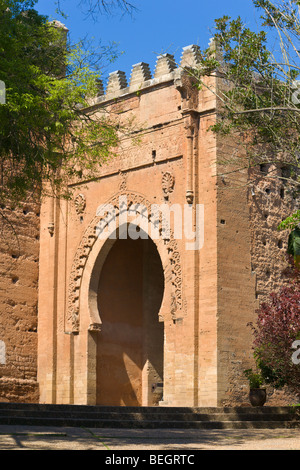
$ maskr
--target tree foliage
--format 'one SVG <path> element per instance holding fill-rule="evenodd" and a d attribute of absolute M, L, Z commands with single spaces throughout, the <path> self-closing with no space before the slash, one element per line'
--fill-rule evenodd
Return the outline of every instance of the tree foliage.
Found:
<path fill-rule="evenodd" d="M 204 76 L 215 75 L 219 77 L 217 89 L 212 90 L 217 96 L 220 110 L 216 123 L 212 128 L 217 135 L 231 137 L 236 140 L 237 146 L 244 149 L 243 158 L 237 153 L 223 163 L 222 170 L 233 178 L 237 177 L 236 172 L 247 169 L 249 177 L 248 184 L 252 184 L 259 178 L 264 178 L 271 182 L 279 179 L 297 201 L 300 193 L 300 89 L 299 85 L 300 63 L 300 31 L 299 0 L 253 0 L 254 5 L 261 14 L 261 23 L 256 31 L 251 30 L 240 17 L 231 20 L 227 15 L 215 21 L 215 32 L 212 45 L 202 52 L 202 67 L 196 72 L 199 86 L 205 86 Z M 300 365 L 293 362 L 293 346 L 300 338 L 300 288 L 299 255 L 299 236 L 300 210 L 297 210 L 279 225 L 280 230 L 291 229 L 288 252 L 291 256 L 292 276 L 289 285 L 270 295 L 269 301 L 262 304 L 258 312 L 257 324 L 253 327 L 255 356 L 259 368 L 265 381 L 279 387 L 285 384 L 299 395 L 300 389 Z M 260 170 L 268 168 L 268 172 Z"/>
<path fill-rule="evenodd" d="M 126 0 L 81 0 L 81 4 L 87 13 L 92 15 L 95 17 L 99 14 L 106 13 L 111 14 L 117 11 L 120 11 L 127 14 L 131 14 L 136 8 L 134 4 L 130 1 Z"/>
<path fill-rule="evenodd" d="M 293 391 L 300 395 L 300 364 L 293 360 L 294 346 L 296 341 L 300 340 L 300 271 L 292 267 L 290 269 L 291 281 L 290 285 L 281 288 L 279 292 L 270 294 L 269 301 L 262 304 L 258 312 L 257 324 L 253 326 L 255 355 L 258 366 L 266 383 L 270 383 L 277 387 L 281 387 L 286 385 Z"/>
<path fill-rule="evenodd" d="M 43 182 L 49 182 L 55 190 L 63 191 L 67 181 L 75 177 L 80 179 L 83 174 L 93 175 L 99 166 L 111 156 L 118 142 L 120 130 L 116 121 L 111 115 L 95 115 L 88 107 L 90 100 L 97 96 L 100 73 L 99 62 L 108 49 L 90 53 L 83 48 L 81 43 L 71 46 L 67 38 L 67 31 L 57 23 L 50 23 L 46 17 L 39 14 L 34 8 L 36 0 L 0 0 L 0 78 L 6 85 L 6 104 L 0 104 L 0 200 L 3 204 L 8 199 L 20 200 L 30 191 L 41 189 Z"/>
<path fill-rule="evenodd" d="M 233 159 L 238 172 L 244 167 L 249 168 L 250 182 L 252 174 L 257 176 L 254 170 L 266 164 L 272 170 L 264 177 L 280 179 L 296 199 L 299 195 L 300 181 L 300 89 L 299 85 L 300 61 L 300 31 L 299 0 L 280 0 L 276 2 L 265 0 L 253 0 L 254 5 L 261 14 L 261 22 L 257 31 L 251 30 L 240 17 L 235 19 L 225 16 L 215 21 L 214 50 L 210 47 L 202 52 L 202 68 L 197 72 L 199 85 L 204 86 L 203 76 L 217 73 L 224 85 L 214 90 L 220 103 L 220 112 L 216 123 L 212 129 L 220 135 L 231 135 L 245 149 L 246 159 L 239 162 L 235 155 Z M 300 218 L 296 217 L 296 224 L 300 222 Z M 229 158 L 225 163 L 231 163 Z"/>
<path fill-rule="evenodd" d="M 96 20 L 99 14 L 113 14 L 116 12 L 121 12 L 124 14 L 131 14 L 138 9 L 133 2 L 126 0 L 77 0 L 77 4 L 81 6 L 82 10 L 85 15 L 91 15 Z M 66 16 L 64 12 L 64 0 L 56 0 L 57 11 L 64 16 Z"/>

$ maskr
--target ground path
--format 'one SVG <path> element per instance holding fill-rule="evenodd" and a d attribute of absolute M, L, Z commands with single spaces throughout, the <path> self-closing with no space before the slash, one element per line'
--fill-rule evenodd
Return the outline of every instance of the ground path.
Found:
<path fill-rule="evenodd" d="M 150 451 L 154 450 L 171 451 L 220 450 L 300 450 L 300 429 L 286 429 L 264 430 L 253 429 L 237 430 L 194 430 L 174 429 L 170 430 L 114 429 L 94 429 L 28 426 L 18 426 L 0 425 L 0 450 L 84 450 L 125 451 L 143 450 Z"/>

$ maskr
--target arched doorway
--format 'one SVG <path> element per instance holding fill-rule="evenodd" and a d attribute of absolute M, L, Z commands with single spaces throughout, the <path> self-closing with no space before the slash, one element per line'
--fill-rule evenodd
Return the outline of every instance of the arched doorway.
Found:
<path fill-rule="evenodd" d="M 159 321 L 158 313 L 160 309 L 164 291 L 164 273 L 160 257 L 155 244 L 150 238 L 133 240 L 128 238 L 116 240 L 108 253 L 101 270 L 98 289 L 98 308 L 101 320 L 101 331 L 97 336 L 96 397 L 96 404 L 111 406 L 155 406 L 161 398 L 163 379 L 163 363 L 164 323 Z"/>

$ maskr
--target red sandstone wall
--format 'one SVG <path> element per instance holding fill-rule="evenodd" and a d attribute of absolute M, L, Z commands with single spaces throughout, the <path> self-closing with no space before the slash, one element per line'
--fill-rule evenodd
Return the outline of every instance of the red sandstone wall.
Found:
<path fill-rule="evenodd" d="M 0 340 L 0 401 L 21 402 L 38 402 L 38 388 L 36 380 L 37 372 L 37 298 L 38 276 L 39 240 L 39 206 L 32 203 L 24 203 L 21 207 L 14 210 L 8 207 L 1 209 L 0 222 Z"/>
<path fill-rule="evenodd" d="M 171 318 L 171 307 L 164 317 L 165 338 L 164 353 L 164 391 L 167 398 L 165 405 L 188 406 L 202 406 L 235 405 L 247 402 L 248 387 L 242 371 L 252 365 L 251 333 L 246 323 L 254 320 L 260 296 L 281 283 L 281 269 L 276 259 L 282 256 L 285 241 L 278 244 L 277 224 L 287 206 L 278 202 L 278 194 L 262 193 L 254 199 L 249 198 L 246 176 L 236 184 L 216 177 L 219 169 L 217 159 L 236 150 L 232 143 L 217 138 L 208 130 L 215 120 L 216 102 L 215 96 L 204 88 L 197 97 L 184 91 L 184 85 L 177 80 L 176 88 L 168 75 L 168 79 L 122 98 L 122 88 L 117 99 L 113 94 L 107 106 L 122 115 L 125 121 L 135 115 L 137 127 L 142 125 L 141 141 L 137 146 L 125 137 L 118 155 L 102 168 L 95 179 L 74 188 L 74 196 L 84 193 L 86 206 L 82 214 L 77 214 L 73 202 L 55 202 L 55 230 L 51 238 L 48 229 L 51 202 L 47 201 L 43 207 L 41 221 L 41 251 L 39 321 L 39 377 L 42 402 L 63 403 L 93 403 L 96 396 L 96 363 L 101 377 L 101 368 L 108 367 L 114 360 L 102 359 L 106 349 L 101 347 L 101 340 L 105 335 L 104 324 L 97 331 L 89 330 L 90 318 L 88 282 L 93 277 L 92 264 L 95 260 L 93 250 L 89 251 L 87 242 L 80 244 L 86 232 L 90 230 L 99 204 L 108 202 L 119 193 L 136 193 L 153 203 L 163 203 L 165 199 L 161 176 L 168 171 L 174 176 L 175 186 L 168 196 L 169 203 L 186 204 L 186 190 L 194 189 L 194 203 L 204 205 L 204 245 L 200 252 L 186 252 L 183 242 L 178 241 L 177 263 L 175 267 L 180 273 L 182 309 Z M 68 288 L 73 292 L 79 285 L 80 329 L 72 336 L 68 324 Z M 111 279 L 103 290 L 110 294 L 107 305 L 117 294 L 111 283 L 115 273 L 112 268 Z M 140 379 L 140 359 L 136 359 L 135 378 Z M 128 314 L 126 328 L 134 326 Z M 119 382 L 110 382 L 111 391 Z M 267 242 L 261 244 L 263 233 Z M 262 292 L 259 287 L 263 285 L 266 291 Z M 117 299 L 120 308 L 123 300 Z M 116 337 L 115 346 L 120 347 Z M 95 352 L 98 347 L 98 358 Z"/>
<path fill-rule="evenodd" d="M 252 339 L 251 328 L 247 326 L 249 322 L 255 321 L 256 316 L 255 289 L 255 278 L 251 270 L 251 244 L 250 221 L 248 202 L 248 176 L 247 171 L 233 173 L 229 171 L 243 167 L 243 163 L 218 167 L 219 176 L 218 181 L 218 208 L 217 212 L 218 242 L 217 256 L 218 260 L 218 365 L 219 377 L 218 390 L 222 405 L 230 405 L 249 404 L 248 396 L 249 388 L 243 371 L 253 365 Z M 242 159 L 242 154 L 236 154 L 237 147 L 228 139 L 218 137 L 218 157 L 220 161 L 233 155 L 237 159 Z"/>

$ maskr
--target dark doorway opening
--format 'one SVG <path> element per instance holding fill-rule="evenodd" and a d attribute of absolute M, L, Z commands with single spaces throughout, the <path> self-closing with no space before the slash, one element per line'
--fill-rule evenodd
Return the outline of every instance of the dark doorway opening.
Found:
<path fill-rule="evenodd" d="M 97 387 L 96 404 L 111 406 L 155 406 L 162 399 L 164 327 L 158 316 L 164 292 L 164 275 L 161 260 L 155 244 L 151 239 L 129 239 L 117 239 L 108 253 L 101 272 L 98 291 L 98 306 L 102 325 L 97 342 Z"/>

